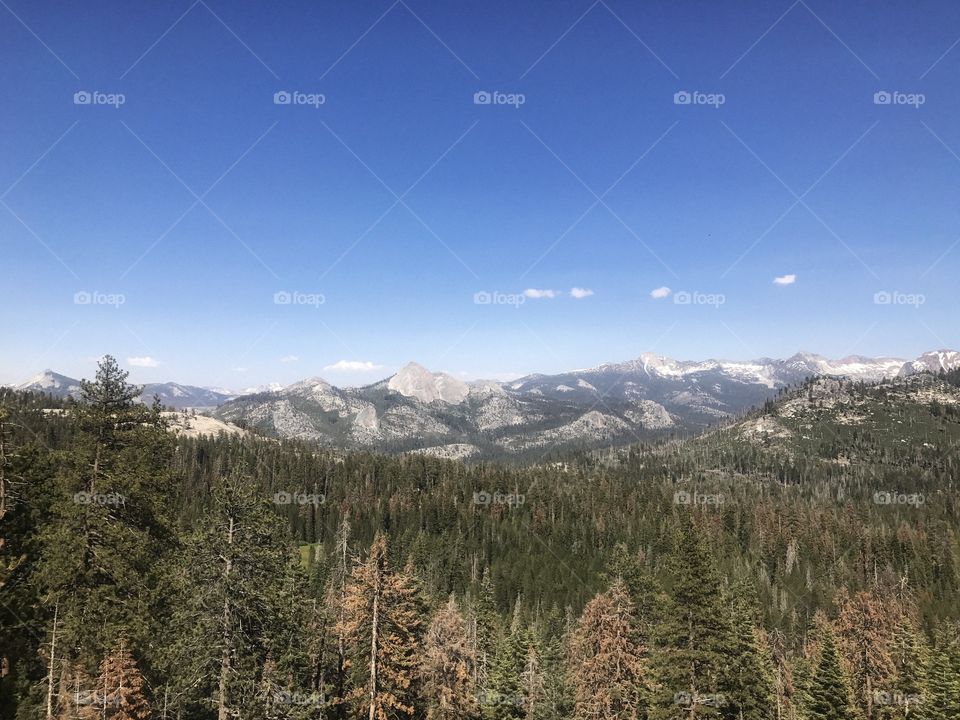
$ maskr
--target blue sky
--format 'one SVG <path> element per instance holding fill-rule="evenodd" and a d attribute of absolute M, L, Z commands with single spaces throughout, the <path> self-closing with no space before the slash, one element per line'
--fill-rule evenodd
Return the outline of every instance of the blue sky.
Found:
<path fill-rule="evenodd" d="M 108 351 L 133 369 L 132 378 L 239 387 L 320 375 L 338 384 L 373 382 L 412 358 L 434 369 L 478 377 L 557 371 L 654 352 L 680 358 L 786 356 L 801 348 L 833 356 L 851 354 L 914 356 L 925 350 L 959 345 L 955 279 L 960 261 L 960 91 L 960 6 L 955 3 L 786 2 L 501 2 L 497 0 L 238 3 L 209 0 L 150 3 L 0 2 L 0 82 L 7 100 L 0 118 L 0 280 L 6 296 L 0 382 L 17 382 L 47 366 L 74 376 L 91 374 L 95 358 Z M 277 92 L 300 93 L 291 104 L 275 104 Z M 475 103 L 477 92 L 500 93 L 490 104 Z"/>

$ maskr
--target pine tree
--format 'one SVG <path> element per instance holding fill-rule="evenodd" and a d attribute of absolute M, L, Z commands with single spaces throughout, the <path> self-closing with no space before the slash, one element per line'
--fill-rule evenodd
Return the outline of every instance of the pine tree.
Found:
<path fill-rule="evenodd" d="M 573 700 L 566 681 L 567 669 L 567 640 L 572 634 L 574 619 L 568 619 L 558 607 L 553 607 L 547 614 L 540 617 L 532 630 L 532 646 L 535 650 L 541 681 L 536 683 L 522 675 L 522 685 L 542 685 L 542 699 L 537 700 L 537 693 L 524 690 L 525 695 L 528 699 L 533 698 L 533 702 L 528 702 L 527 711 L 527 720 L 566 720 L 572 713 Z M 525 674 L 530 664 L 530 656 L 528 652 L 528 660 Z"/>
<path fill-rule="evenodd" d="M 420 601 L 409 577 L 393 571 L 387 556 L 387 538 L 379 532 L 369 550 L 366 560 L 354 567 L 345 600 L 344 617 L 339 629 L 346 641 L 354 685 L 346 698 L 354 707 L 354 717 L 366 717 L 370 720 L 392 720 L 414 716 L 418 688 L 416 682 L 419 638 L 421 633 Z"/>
<path fill-rule="evenodd" d="M 55 695 L 56 700 L 52 708 L 53 713 L 52 717 L 58 720 L 95 720 L 100 717 L 100 710 L 96 702 L 96 684 L 85 671 L 81 665 L 62 661 L 58 689 Z"/>
<path fill-rule="evenodd" d="M 856 700 L 860 707 L 864 708 L 867 720 L 875 720 L 878 710 L 874 707 L 878 698 L 882 700 L 893 686 L 895 670 L 889 647 L 891 639 L 890 614 L 877 598 L 866 592 L 859 592 L 851 597 L 842 590 L 837 601 L 838 615 L 835 624 L 838 645 L 846 664 Z"/>
<path fill-rule="evenodd" d="M 98 710 L 98 717 L 108 720 L 146 720 L 151 717 L 150 705 L 147 699 L 144 679 L 125 639 L 121 639 L 114 650 L 104 658 L 101 664 L 93 704 Z"/>
<path fill-rule="evenodd" d="M 287 532 L 263 495 L 257 491 L 242 465 L 238 466 L 217 481 L 210 508 L 195 533 L 186 540 L 182 559 L 170 577 L 175 586 L 169 648 L 162 661 L 164 675 L 170 680 L 175 708 L 186 714 L 200 714 L 200 708 L 213 710 L 220 720 L 256 713 L 261 672 L 271 651 L 276 656 L 287 652 L 280 642 L 290 621 L 289 609 L 292 601 L 302 605 L 305 599 L 289 597 L 297 575 L 296 558 Z"/>
<path fill-rule="evenodd" d="M 432 619 L 425 637 L 421 670 L 424 686 L 424 696 L 428 704 L 426 716 L 432 720 L 452 720 L 473 718 L 477 713 L 476 690 L 474 682 L 474 653 L 468 642 L 466 626 L 455 599 L 452 594 L 447 604 L 439 609 Z"/>
<path fill-rule="evenodd" d="M 141 389 L 126 383 L 127 375 L 109 355 L 100 362 L 94 382 L 82 381 L 82 400 L 67 410 L 72 433 L 70 446 L 59 454 L 50 519 L 39 536 L 40 558 L 35 576 L 46 607 L 58 606 L 61 643 L 91 670 L 112 648 L 112 639 L 124 631 L 133 639 L 147 638 L 153 618 L 142 610 L 150 605 L 159 579 L 154 569 L 174 544 L 168 509 L 174 496 L 170 479 L 169 460 L 173 445 L 158 404 L 151 407 L 135 402 Z"/>
<path fill-rule="evenodd" d="M 509 632 L 500 634 L 494 652 L 492 664 L 489 671 L 487 689 L 481 697 L 484 716 L 493 720 L 518 720 L 524 716 L 521 680 L 529 643 L 529 634 L 522 621 L 521 600 L 518 598 L 514 606 L 513 616 Z"/>
<path fill-rule="evenodd" d="M 542 717 L 547 711 L 547 692 L 545 676 L 539 652 L 536 644 L 531 640 L 528 646 L 526 658 L 520 677 L 520 689 L 525 717 L 529 720 Z"/>
<path fill-rule="evenodd" d="M 344 634 L 347 590 L 351 572 L 350 536 L 351 530 L 349 519 L 345 517 L 341 522 L 337 530 L 329 580 L 326 589 L 324 602 L 326 615 L 330 620 L 331 652 L 332 656 L 328 662 L 329 670 L 320 671 L 324 678 L 324 692 L 329 695 L 330 705 L 329 713 L 332 720 L 342 720 L 347 717 L 348 707 L 345 699 L 347 694 L 347 671 L 348 663 L 346 641 Z"/>
<path fill-rule="evenodd" d="M 951 720 L 960 717 L 960 655 L 955 641 L 950 636 L 945 628 L 938 633 L 936 644 L 932 652 L 928 673 L 927 694 L 928 702 L 923 705 L 925 712 L 925 720 Z"/>
<path fill-rule="evenodd" d="M 494 588 L 489 567 L 484 569 L 476 604 L 473 614 L 476 664 L 475 674 L 479 696 L 482 698 L 490 688 L 490 674 L 495 652 L 501 632 L 500 617 L 497 608 Z"/>
<path fill-rule="evenodd" d="M 819 656 L 809 688 L 809 695 L 806 710 L 809 720 L 856 720 L 857 714 L 854 708 L 851 688 L 843 667 L 832 629 L 826 623 L 821 630 Z"/>
<path fill-rule="evenodd" d="M 744 578 L 733 586 L 731 601 L 733 612 L 733 650 L 729 658 L 731 681 L 728 700 L 728 711 L 738 720 L 767 720 L 774 716 L 776 705 L 772 672 L 772 658 L 764 645 L 759 626 L 759 615 L 754 585 Z"/>
<path fill-rule="evenodd" d="M 619 579 L 625 584 L 634 605 L 638 630 L 644 642 L 649 642 L 650 626 L 661 590 L 644 563 L 644 556 L 640 553 L 631 553 L 624 543 L 618 543 L 613 551 L 605 573 L 608 585 Z"/>
<path fill-rule="evenodd" d="M 905 720 L 925 720 L 927 707 L 929 700 L 927 689 L 929 653 L 925 640 L 911 617 L 905 614 L 900 619 L 895 629 L 891 652 L 896 672 L 896 682 L 893 694 L 893 705 L 890 717 Z"/>
<path fill-rule="evenodd" d="M 633 604 L 622 581 L 616 580 L 606 592 L 595 596 L 585 607 L 571 636 L 569 676 L 574 692 L 574 719 L 579 720 L 592 720 L 596 718 L 608 718 L 616 720 L 636 720 L 644 715 L 647 678 L 647 669 L 643 658 L 646 649 L 639 642 Z"/>
<path fill-rule="evenodd" d="M 674 538 L 673 552 L 669 560 L 670 582 L 667 601 L 662 606 L 654 633 L 655 643 L 653 662 L 657 688 L 649 715 L 655 720 L 672 720 L 683 717 L 693 720 L 700 717 L 718 717 L 726 702 L 730 681 L 729 659 L 733 651 L 733 634 L 724 599 L 719 573 L 702 537 L 687 518 L 681 520 Z"/>

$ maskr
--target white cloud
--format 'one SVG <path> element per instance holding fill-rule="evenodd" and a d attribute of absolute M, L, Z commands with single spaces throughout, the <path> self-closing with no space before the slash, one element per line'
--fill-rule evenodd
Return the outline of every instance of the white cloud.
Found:
<path fill-rule="evenodd" d="M 384 366 L 369 361 L 341 360 L 333 364 L 324 367 L 324 370 L 329 371 L 362 372 L 366 372 L 380 369 Z"/>
<path fill-rule="evenodd" d="M 797 276 L 794 274 L 787 274 L 782 276 L 778 276 L 774 278 L 773 283 L 779 285 L 790 285 L 795 283 Z"/>
<path fill-rule="evenodd" d="M 143 367 L 154 368 L 160 365 L 159 361 L 149 356 L 145 356 L 141 357 L 129 357 L 127 360 L 128 364 L 133 367 Z"/>
<path fill-rule="evenodd" d="M 288 355 L 281 358 L 280 361 L 282 363 L 294 363 L 299 361 L 299 357 L 295 355 Z"/>
<path fill-rule="evenodd" d="M 540 289 L 528 288 L 523 291 L 523 295 L 529 298 L 535 299 L 548 298 L 552 299 L 556 297 L 557 293 L 556 291 L 547 289 Z"/>
<path fill-rule="evenodd" d="M 650 296 L 655 299 L 661 299 L 667 297 L 672 293 L 671 289 L 665 286 L 660 287 L 656 288 L 650 292 Z"/>
<path fill-rule="evenodd" d="M 585 298 L 594 295 L 594 291 L 590 289 L 575 287 L 570 290 L 570 294 L 573 298 L 578 299 Z"/>

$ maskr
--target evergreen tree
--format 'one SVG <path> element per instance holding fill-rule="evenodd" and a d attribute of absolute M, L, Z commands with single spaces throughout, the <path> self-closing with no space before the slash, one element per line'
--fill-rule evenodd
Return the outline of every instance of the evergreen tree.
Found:
<path fill-rule="evenodd" d="M 928 703 L 924 704 L 925 720 L 948 720 L 960 717 L 960 655 L 955 642 L 949 635 L 945 628 L 938 633 L 937 642 L 932 652 L 928 675 Z"/>
<path fill-rule="evenodd" d="M 50 520 L 40 535 L 40 559 L 35 576 L 46 607 L 58 607 L 60 643 L 66 653 L 77 656 L 91 671 L 112 648 L 112 640 L 122 632 L 141 641 L 149 638 L 151 619 L 142 609 L 151 605 L 158 578 L 155 568 L 173 545 L 168 509 L 173 498 L 168 461 L 173 444 L 158 405 L 147 407 L 136 402 L 141 389 L 126 382 L 127 375 L 109 355 L 100 362 L 94 382 L 82 381 L 80 402 L 67 411 L 73 435 L 71 445 L 59 455 Z"/>
<path fill-rule="evenodd" d="M 331 656 L 318 672 L 318 682 L 329 697 L 330 705 L 330 715 L 333 720 L 341 720 L 347 716 L 348 708 L 345 700 L 347 693 L 347 673 L 348 663 L 346 641 L 344 634 L 347 590 L 351 571 L 350 537 L 351 529 L 349 519 L 345 517 L 338 526 L 331 565 L 330 575 L 325 594 L 325 614 L 330 620 Z"/>
<path fill-rule="evenodd" d="M 857 714 L 854 708 L 851 688 L 843 666 L 832 629 L 826 623 L 822 629 L 820 640 L 819 657 L 809 688 L 809 695 L 806 710 L 809 720 L 856 720 Z"/>
<path fill-rule="evenodd" d="M 547 691 L 544 671 L 537 645 L 531 641 L 528 645 L 526 657 L 520 677 L 520 689 L 525 717 L 529 720 L 542 717 L 547 713 Z"/>
<path fill-rule="evenodd" d="M 535 624 L 533 642 L 540 671 L 542 688 L 542 700 L 536 701 L 536 694 L 523 690 L 528 698 L 533 697 L 535 701 L 527 705 L 527 720 L 565 720 L 572 714 L 573 700 L 566 681 L 567 671 L 567 640 L 571 637 L 575 621 L 573 617 L 569 619 L 555 606 Z M 528 678 L 522 678 L 527 685 L 532 684 Z M 530 664 L 529 652 L 527 666 Z"/>
<path fill-rule="evenodd" d="M 858 705 L 864 709 L 867 720 L 873 720 L 890 705 L 885 700 L 894 684 L 895 669 L 889 646 L 891 640 L 890 613 L 877 598 L 866 592 L 859 592 L 851 597 L 844 590 L 839 593 L 837 618 L 835 625 L 839 648 L 845 661 Z M 881 707 L 874 709 L 879 698 Z"/>
<path fill-rule="evenodd" d="M 121 639 L 115 649 L 102 660 L 93 705 L 98 711 L 96 716 L 108 720 L 145 720 L 151 717 L 150 705 L 147 699 L 144 679 L 125 639 Z"/>
<path fill-rule="evenodd" d="M 598 595 L 586 605 L 572 634 L 570 645 L 569 681 L 574 691 L 574 719 L 579 720 L 592 720 L 596 718 L 609 718 L 615 720 L 635 720 L 645 716 L 646 702 L 647 667 L 643 659 L 646 650 L 639 642 L 633 605 L 623 581 L 616 580 L 606 592 Z"/>
<path fill-rule="evenodd" d="M 169 652 L 164 657 L 163 667 L 173 689 L 173 703 L 179 711 L 197 717 L 207 717 L 212 711 L 219 720 L 256 713 L 260 674 L 271 651 L 283 652 L 277 642 L 289 620 L 289 589 L 296 572 L 294 552 L 278 517 L 254 487 L 242 466 L 222 477 L 213 491 L 212 505 L 197 531 L 186 541 L 182 559 L 171 577 L 176 587 Z"/>
<path fill-rule="evenodd" d="M 495 652 L 501 632 L 500 617 L 496 604 L 495 593 L 489 567 L 485 567 L 481 581 L 479 591 L 473 614 L 476 664 L 476 683 L 481 699 L 490 688 L 490 674 Z"/>
<path fill-rule="evenodd" d="M 492 663 L 488 675 L 487 687 L 480 697 L 484 716 L 493 720 L 517 720 L 524 717 L 521 677 L 526 659 L 529 642 L 529 634 L 522 621 L 521 604 L 519 597 L 514 607 L 513 617 L 509 631 L 500 635 L 495 649 Z"/>
<path fill-rule="evenodd" d="M 339 629 L 346 641 L 354 688 L 346 695 L 354 710 L 354 717 L 366 717 L 370 720 L 390 720 L 413 717 L 418 696 L 417 676 L 421 625 L 421 604 L 410 578 L 393 570 L 387 556 L 387 540 L 384 534 L 378 532 L 365 560 L 354 567 L 345 600 L 344 619 Z"/>
<path fill-rule="evenodd" d="M 733 648 L 729 658 L 731 682 L 729 692 L 727 712 L 739 720 L 767 720 L 774 716 L 776 703 L 772 670 L 772 659 L 762 637 L 759 626 L 759 613 L 754 586 L 745 578 L 734 584 L 731 595 L 733 631 Z"/>
<path fill-rule="evenodd" d="M 733 651 L 733 636 L 717 567 L 702 538 L 689 519 L 682 519 L 674 537 L 673 551 L 669 561 L 670 577 L 668 600 L 661 609 L 655 631 L 654 673 L 657 687 L 650 713 L 653 720 L 672 720 L 680 716 L 693 720 L 700 717 L 718 717 L 727 700 L 727 694 L 731 685 L 729 661 Z"/>
<path fill-rule="evenodd" d="M 467 637 L 466 625 L 452 594 L 447 604 L 439 609 L 432 619 L 425 637 L 421 670 L 424 686 L 424 697 L 427 703 L 427 715 L 428 719 L 447 720 L 467 719 L 475 716 L 477 711 L 476 692 L 474 681 L 474 667 L 475 658 Z"/>
<path fill-rule="evenodd" d="M 892 700 L 892 708 L 891 717 L 904 720 L 927 720 L 927 707 L 930 701 L 927 685 L 928 679 L 929 652 L 924 639 L 911 618 L 904 614 L 898 623 L 895 631 L 892 652 L 896 673 L 896 685 L 891 697 L 883 696 Z"/>

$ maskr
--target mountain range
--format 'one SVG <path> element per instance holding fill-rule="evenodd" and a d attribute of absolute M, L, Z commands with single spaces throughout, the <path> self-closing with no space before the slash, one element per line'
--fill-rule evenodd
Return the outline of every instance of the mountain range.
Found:
<path fill-rule="evenodd" d="M 297 439 L 337 448 L 370 449 L 385 452 L 418 452 L 453 457 L 543 454 L 554 448 L 589 447 L 647 440 L 671 432 L 693 432 L 757 406 L 783 389 L 813 376 L 828 376 L 868 382 L 960 367 L 960 351 L 942 350 L 925 353 L 914 360 L 852 356 L 836 360 L 803 351 L 785 359 L 680 361 L 647 352 L 632 360 L 557 374 L 533 374 L 509 382 L 467 381 L 411 362 L 386 379 L 363 387 L 338 387 L 317 376 L 282 387 L 252 388 L 239 393 L 170 382 L 145 385 L 141 399 L 147 403 L 156 395 L 171 409 L 197 409 L 221 421 L 276 437 Z M 78 395 L 80 382 L 49 370 L 16 387 L 65 397 Z"/>

